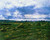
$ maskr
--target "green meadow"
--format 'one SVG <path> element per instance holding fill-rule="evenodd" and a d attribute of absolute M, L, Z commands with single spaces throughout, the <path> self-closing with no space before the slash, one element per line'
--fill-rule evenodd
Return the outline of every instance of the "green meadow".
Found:
<path fill-rule="evenodd" d="M 0 40 L 50 40 L 50 22 L 48 21 L 41 21 L 29 22 L 25 21 L 25 22 L 11 21 L 6 20 L 8 21 L 0 20 Z"/>

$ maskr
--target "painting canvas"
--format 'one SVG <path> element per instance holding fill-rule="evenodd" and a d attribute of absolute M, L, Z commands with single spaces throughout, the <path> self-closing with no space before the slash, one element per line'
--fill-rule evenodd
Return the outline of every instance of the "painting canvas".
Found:
<path fill-rule="evenodd" d="M 0 40 L 50 40 L 50 0 L 0 0 Z"/>

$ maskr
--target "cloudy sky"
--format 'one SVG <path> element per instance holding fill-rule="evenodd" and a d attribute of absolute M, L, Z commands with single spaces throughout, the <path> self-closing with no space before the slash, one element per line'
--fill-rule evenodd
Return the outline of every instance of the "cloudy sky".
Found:
<path fill-rule="evenodd" d="M 22 21 L 26 20 L 30 21 L 31 19 L 32 21 L 39 20 L 47 20 L 48 21 L 49 20 L 50 22 L 50 0 L 0 0 L 0 20 L 18 20 L 19 21 L 24 20 Z"/>

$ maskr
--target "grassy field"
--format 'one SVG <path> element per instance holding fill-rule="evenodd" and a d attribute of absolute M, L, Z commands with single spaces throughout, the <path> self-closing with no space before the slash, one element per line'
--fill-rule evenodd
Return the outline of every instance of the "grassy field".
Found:
<path fill-rule="evenodd" d="M 50 22 L 45 21 L 33 22 L 25 22 L 27 21 L 23 22 L 15 22 L 9 21 L 11 22 L 7 21 L 0 21 L 0 40 L 50 40 Z"/>

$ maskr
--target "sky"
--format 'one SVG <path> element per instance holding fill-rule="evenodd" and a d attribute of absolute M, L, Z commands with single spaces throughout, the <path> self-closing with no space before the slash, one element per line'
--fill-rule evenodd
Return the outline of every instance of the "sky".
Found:
<path fill-rule="evenodd" d="M 0 20 L 10 20 L 23 21 L 27 20 L 28 21 L 32 21 L 45 20 L 50 21 L 50 0 L 0 0 Z"/>

